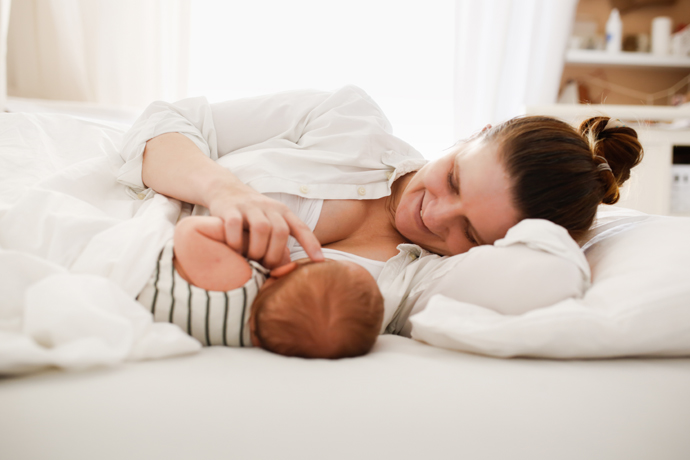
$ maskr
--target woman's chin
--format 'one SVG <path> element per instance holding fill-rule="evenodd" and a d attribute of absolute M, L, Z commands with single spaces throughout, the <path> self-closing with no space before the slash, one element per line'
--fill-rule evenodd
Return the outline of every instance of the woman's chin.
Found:
<path fill-rule="evenodd" d="M 408 221 L 404 221 L 396 224 L 398 232 L 406 239 L 412 243 L 432 252 L 439 253 L 439 248 L 435 247 L 429 240 L 429 236 L 428 232 L 418 229 Z"/>

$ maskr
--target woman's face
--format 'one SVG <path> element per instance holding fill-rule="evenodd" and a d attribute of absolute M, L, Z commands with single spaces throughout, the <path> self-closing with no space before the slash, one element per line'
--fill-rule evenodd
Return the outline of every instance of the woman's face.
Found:
<path fill-rule="evenodd" d="M 404 237 L 430 251 L 445 255 L 453 255 L 466 252 L 473 247 L 483 244 L 491 244 L 504 237 L 510 227 L 518 223 L 518 214 L 512 203 L 510 188 L 511 182 L 499 158 L 497 145 L 484 142 L 480 137 L 454 145 L 445 156 L 427 164 L 414 175 L 403 192 L 396 210 L 395 221 L 397 229 Z"/>

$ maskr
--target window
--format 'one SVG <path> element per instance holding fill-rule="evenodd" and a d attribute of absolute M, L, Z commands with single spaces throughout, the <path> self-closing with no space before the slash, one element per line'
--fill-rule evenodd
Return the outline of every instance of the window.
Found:
<path fill-rule="evenodd" d="M 437 0 L 430 2 L 383 0 L 351 0 L 347 2 L 327 2 L 316 0 L 262 0 L 250 1 L 194 0 L 191 7 L 190 71 L 188 96 L 205 95 L 212 102 L 293 89 L 312 88 L 331 90 L 350 83 L 361 87 L 380 105 L 392 123 L 395 134 L 410 143 L 428 158 L 434 158 L 444 149 L 453 144 L 453 100 L 454 0 Z"/>

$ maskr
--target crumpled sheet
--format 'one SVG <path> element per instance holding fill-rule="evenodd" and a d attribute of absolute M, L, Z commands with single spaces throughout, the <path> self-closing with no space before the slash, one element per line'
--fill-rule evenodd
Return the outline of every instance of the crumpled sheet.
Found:
<path fill-rule="evenodd" d="M 1 114 L 0 119 L 0 329 L 0 374 L 13 374 L 33 371 L 49 366 L 77 369 L 100 365 L 111 365 L 128 360 L 143 360 L 196 352 L 202 346 L 174 325 L 153 322 L 151 315 L 134 300 L 155 267 L 155 260 L 165 241 L 171 237 L 181 204 L 160 195 L 153 195 L 144 200 L 134 200 L 127 194 L 126 187 L 115 180 L 115 173 L 122 163 L 117 151 L 126 126 L 89 121 L 62 115 L 32 114 Z"/>

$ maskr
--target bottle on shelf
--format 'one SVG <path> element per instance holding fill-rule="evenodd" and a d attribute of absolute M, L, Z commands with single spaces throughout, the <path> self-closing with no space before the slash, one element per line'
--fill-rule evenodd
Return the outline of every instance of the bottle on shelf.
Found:
<path fill-rule="evenodd" d="M 622 22 L 618 8 L 614 8 L 611 12 L 606 25 L 606 48 L 607 52 L 617 53 L 622 51 Z"/>

